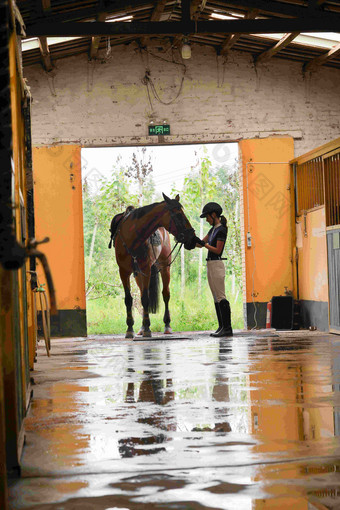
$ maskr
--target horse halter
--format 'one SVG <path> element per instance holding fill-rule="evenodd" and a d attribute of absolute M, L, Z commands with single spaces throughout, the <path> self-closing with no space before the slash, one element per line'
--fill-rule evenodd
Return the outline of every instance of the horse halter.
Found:
<path fill-rule="evenodd" d="M 181 205 L 176 200 L 174 204 L 167 202 L 166 206 L 170 213 L 170 217 L 174 224 L 177 232 L 175 238 L 178 243 L 185 244 L 189 243 L 195 235 L 194 232 L 195 232 L 193 228 L 187 228 L 184 226 L 183 215 L 179 213 L 175 213 L 176 210 L 181 210 Z"/>

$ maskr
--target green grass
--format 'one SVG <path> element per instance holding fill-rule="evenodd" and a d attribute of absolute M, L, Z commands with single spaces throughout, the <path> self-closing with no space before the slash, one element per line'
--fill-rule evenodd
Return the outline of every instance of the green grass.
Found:
<path fill-rule="evenodd" d="M 183 300 L 180 295 L 180 283 L 175 281 L 171 283 L 171 297 L 170 301 L 171 325 L 173 331 L 196 331 L 217 329 L 217 322 L 215 308 L 210 291 L 206 282 L 202 282 L 202 293 L 199 297 L 196 283 L 185 289 Z M 123 334 L 126 330 L 126 313 L 123 294 L 118 297 L 105 297 L 94 300 L 88 300 L 87 308 L 88 334 Z M 232 316 L 232 325 L 234 329 L 243 329 L 243 312 L 242 295 L 240 291 L 235 303 L 235 298 L 232 294 L 228 278 L 226 284 L 226 294 L 231 304 Z M 160 304 L 158 314 L 150 314 L 151 328 L 152 332 L 163 332 L 164 326 L 163 320 L 164 308 L 161 292 L 160 293 Z M 134 301 L 135 306 L 133 312 L 135 322 L 134 329 L 138 331 L 142 323 L 141 307 L 137 289 L 133 284 L 132 289 L 133 295 L 137 297 Z"/>

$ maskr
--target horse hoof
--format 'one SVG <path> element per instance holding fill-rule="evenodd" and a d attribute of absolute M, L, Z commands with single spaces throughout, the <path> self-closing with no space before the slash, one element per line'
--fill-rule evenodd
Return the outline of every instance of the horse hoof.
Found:
<path fill-rule="evenodd" d="M 127 331 L 125 337 L 127 339 L 133 339 L 134 337 L 134 332 L 132 331 Z"/>
<path fill-rule="evenodd" d="M 171 328 L 172 327 L 166 327 L 164 330 L 164 332 L 165 336 L 167 334 L 172 334 L 173 332 Z"/>
<path fill-rule="evenodd" d="M 143 331 L 143 338 L 151 338 L 152 336 L 152 335 L 151 331 Z"/>

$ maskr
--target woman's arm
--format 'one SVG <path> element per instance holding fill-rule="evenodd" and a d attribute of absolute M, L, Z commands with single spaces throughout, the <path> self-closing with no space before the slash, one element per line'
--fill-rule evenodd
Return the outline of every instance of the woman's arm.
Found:
<path fill-rule="evenodd" d="M 205 247 L 206 248 L 213 253 L 219 255 L 222 253 L 224 246 L 224 242 L 220 240 L 217 241 L 217 245 L 218 246 L 214 247 L 210 245 L 206 242 Z M 206 238 L 202 239 L 205 240 Z"/>

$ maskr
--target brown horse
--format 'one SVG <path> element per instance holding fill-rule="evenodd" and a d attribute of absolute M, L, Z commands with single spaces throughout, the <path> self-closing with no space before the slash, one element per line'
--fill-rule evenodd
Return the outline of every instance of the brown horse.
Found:
<path fill-rule="evenodd" d="M 143 309 L 143 320 L 142 327 L 139 333 L 146 337 L 151 337 L 149 312 L 156 313 L 158 301 L 158 272 L 162 276 L 163 289 L 162 293 L 165 306 L 165 311 L 163 319 L 165 325 L 164 334 L 171 334 L 169 306 L 170 292 L 169 288 L 170 276 L 171 250 L 169 232 L 175 236 L 177 242 L 183 243 L 186 249 L 193 249 L 196 244 L 195 232 L 185 214 L 179 201 L 179 195 L 173 200 L 163 194 L 164 202 L 156 203 L 135 209 L 130 210 L 125 214 L 115 216 L 111 224 L 111 240 L 109 248 L 114 238 L 116 260 L 119 267 L 119 271 L 125 294 L 125 302 L 127 314 L 127 330 L 125 338 L 134 338 L 132 307 L 132 298 L 130 290 L 130 277 L 133 273 L 140 290 Z"/>

